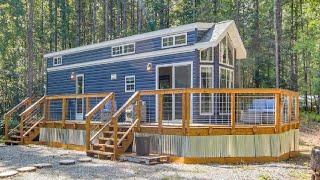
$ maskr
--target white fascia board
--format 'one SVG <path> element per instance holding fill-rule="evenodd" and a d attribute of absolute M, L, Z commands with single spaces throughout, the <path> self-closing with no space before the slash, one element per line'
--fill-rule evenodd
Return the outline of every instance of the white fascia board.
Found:
<path fill-rule="evenodd" d="M 90 66 L 106 64 L 119 62 L 135 60 L 153 57 L 168 55 L 182 53 L 195 51 L 195 49 L 198 49 L 196 44 L 194 45 L 187 46 L 176 48 L 172 48 L 155 51 L 144 53 L 135 54 L 126 56 L 122 56 L 105 59 L 92 61 L 74 64 L 60 66 L 47 68 L 47 72 L 52 72 L 56 71 L 65 70 L 69 69 L 86 67 Z"/>
<path fill-rule="evenodd" d="M 114 45 L 120 45 L 123 43 L 130 43 L 140 40 L 138 41 L 149 39 L 166 35 L 191 31 L 196 29 L 207 29 L 212 27 L 214 23 L 203 23 L 197 22 L 199 23 L 194 23 L 175 27 L 171 28 L 164 29 L 156 31 L 140 34 L 135 35 L 127 37 L 121 38 L 103 42 L 90 45 L 82 46 L 57 52 L 49 53 L 44 55 L 44 58 L 48 58 L 69 54 L 86 51 L 97 49 Z"/>

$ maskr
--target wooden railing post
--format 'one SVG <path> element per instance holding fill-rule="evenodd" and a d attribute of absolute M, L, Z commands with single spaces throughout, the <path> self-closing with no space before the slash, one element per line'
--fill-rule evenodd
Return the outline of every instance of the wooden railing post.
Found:
<path fill-rule="evenodd" d="M 63 125 L 61 126 L 65 127 L 66 117 L 66 100 L 64 97 L 62 100 L 62 121 Z"/>
<path fill-rule="evenodd" d="M 235 99 L 235 93 L 231 93 L 231 133 L 234 133 L 235 132 L 236 120 L 236 115 L 235 102 L 236 104 Z"/>
<path fill-rule="evenodd" d="M 117 146 L 118 142 L 118 133 L 117 135 L 118 131 L 118 117 L 114 117 L 112 120 L 113 124 L 113 132 L 114 132 L 113 134 L 114 138 L 113 136 L 114 140 L 114 151 L 113 160 L 116 160 L 117 158 L 117 152 L 118 146 L 117 148 L 118 144 Z"/>
<path fill-rule="evenodd" d="M 90 129 L 92 117 L 92 115 L 90 115 L 86 117 L 86 122 L 85 126 L 86 130 L 86 134 L 85 138 L 86 148 L 87 151 L 90 150 L 90 143 L 91 133 Z"/>
<path fill-rule="evenodd" d="M 136 102 L 137 106 L 136 110 L 136 114 L 138 121 L 137 127 L 138 131 L 140 131 L 141 117 L 142 119 L 141 114 L 141 98 L 140 93 L 139 93 L 136 98 Z"/>
<path fill-rule="evenodd" d="M 291 120 L 292 116 L 291 112 L 292 110 L 292 95 L 288 95 L 288 121 L 291 125 Z"/>
<path fill-rule="evenodd" d="M 190 126 L 190 111 L 191 113 L 190 108 L 190 94 L 189 92 L 185 92 L 184 94 L 183 92 L 183 99 L 182 97 L 183 102 L 183 104 L 182 102 L 184 108 L 182 108 L 183 110 L 183 115 L 184 113 L 183 118 L 184 116 L 183 121 L 184 134 L 187 134 L 188 131 Z"/>
<path fill-rule="evenodd" d="M 278 133 L 281 131 L 281 95 L 280 93 L 276 93 L 275 96 L 275 132 Z"/>
<path fill-rule="evenodd" d="M 163 113 L 163 94 L 159 94 L 158 97 L 158 120 L 157 118 L 158 124 L 158 130 L 161 135 L 162 131 L 162 127 Z"/>
<path fill-rule="evenodd" d="M 296 98 L 295 103 L 296 101 L 295 110 L 295 115 L 296 116 L 295 119 L 296 117 L 295 121 L 296 119 L 299 123 L 300 118 L 299 115 L 300 112 L 299 111 L 299 95 L 296 95 L 295 98 Z"/>
<path fill-rule="evenodd" d="M 9 131 L 8 133 L 9 129 L 9 118 L 10 118 L 6 113 L 4 116 L 4 128 L 5 140 L 8 140 L 8 135 Z"/>
<path fill-rule="evenodd" d="M 24 130 L 24 121 L 26 117 L 25 115 L 24 115 L 20 117 L 19 130 L 20 136 L 21 144 L 23 144 L 23 140 Z"/>
<path fill-rule="evenodd" d="M 47 101 L 47 119 L 45 120 L 50 120 L 51 116 L 50 118 L 51 112 L 51 101 L 49 98 Z"/>

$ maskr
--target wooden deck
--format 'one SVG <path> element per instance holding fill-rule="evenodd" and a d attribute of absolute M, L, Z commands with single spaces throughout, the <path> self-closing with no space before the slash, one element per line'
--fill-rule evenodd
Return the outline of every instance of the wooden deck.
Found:
<path fill-rule="evenodd" d="M 115 112 L 115 93 L 107 93 L 72 95 L 48 96 L 43 97 L 31 105 L 29 99 L 25 100 L 16 107 L 7 113 L 5 117 L 6 137 L 8 141 L 13 137 L 19 137 L 17 142 L 23 144 L 32 142 L 40 133 L 40 129 L 48 128 L 59 129 L 82 130 L 85 135 L 85 140 L 84 145 L 73 145 L 79 150 L 85 149 L 89 155 L 105 158 L 117 159 L 121 154 L 125 152 L 132 143 L 136 133 L 140 133 L 166 135 L 174 135 L 190 137 L 202 136 L 239 135 L 265 135 L 282 134 L 299 128 L 299 98 L 298 93 L 286 90 L 277 89 L 195 89 L 178 89 L 156 90 L 137 91 Z M 199 117 L 202 115 L 196 114 L 195 104 L 203 94 L 212 96 L 212 105 L 219 108 L 213 110 L 212 115 Z M 178 121 L 165 121 L 167 97 L 176 97 L 180 97 L 178 104 L 175 108 L 180 110 L 176 112 L 181 119 Z M 70 108 L 77 99 L 83 99 L 86 113 L 83 120 L 75 120 L 74 111 Z M 21 119 L 19 126 L 14 129 L 10 130 L 8 125 L 12 116 L 22 105 L 26 106 L 25 110 L 20 114 Z M 268 102 L 274 103 L 271 109 L 261 110 L 258 108 L 252 108 L 253 102 Z M 73 147 L 72 143 L 69 145 L 57 142 L 48 142 L 46 144 L 58 147 Z M 126 109 L 133 106 L 130 122 L 126 118 Z M 105 112 L 105 108 L 108 104 L 110 108 L 107 115 Z M 170 107 L 174 104 L 170 101 Z M 11 133 L 16 131 L 16 135 Z"/>

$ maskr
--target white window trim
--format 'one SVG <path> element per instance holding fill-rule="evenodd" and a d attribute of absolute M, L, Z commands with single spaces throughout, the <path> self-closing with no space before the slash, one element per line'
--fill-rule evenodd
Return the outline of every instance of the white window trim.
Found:
<path fill-rule="evenodd" d="M 124 44 L 113 46 L 111 48 L 111 56 L 113 57 L 125 55 L 132 54 L 136 53 L 135 52 L 136 47 L 135 43 L 126 43 L 128 44 Z M 134 46 L 133 51 L 134 52 L 131 52 L 123 53 L 124 49 L 125 48 L 123 47 L 128 45 L 133 45 Z M 115 48 L 116 47 L 122 47 L 122 52 L 119 54 L 114 55 L 113 52 L 113 48 Z"/>
<path fill-rule="evenodd" d="M 233 72 L 233 76 L 232 83 L 233 81 L 233 86 L 231 87 L 231 81 L 228 83 L 230 83 L 227 88 L 235 88 L 234 87 L 234 69 L 232 69 L 220 66 L 219 69 L 219 88 L 222 86 L 220 84 L 221 80 L 220 82 L 221 78 L 221 69 L 226 69 L 229 73 L 230 78 L 231 76 L 231 72 Z"/>
<path fill-rule="evenodd" d="M 221 50 L 220 52 L 221 48 L 220 50 L 221 46 L 221 40 L 219 43 L 219 64 L 220 64 L 230 67 L 234 67 L 235 59 L 235 55 L 234 57 L 235 53 L 234 54 L 235 50 L 233 43 L 232 46 L 233 51 L 232 54 L 233 52 L 233 57 L 232 62 L 233 60 L 233 65 L 227 64 L 229 63 L 225 63 L 222 61 Z M 224 37 L 226 38 L 226 42 L 225 44 L 228 49 L 228 39 L 228 38 L 230 39 L 229 35 L 228 34 Z M 228 51 L 227 49 L 227 52 L 224 53 L 226 53 L 226 57 L 228 57 Z M 224 39 L 223 37 L 222 40 Z"/>
<path fill-rule="evenodd" d="M 211 82 L 212 80 L 211 84 L 213 87 L 214 79 L 214 65 L 200 65 L 200 73 L 199 80 L 200 78 L 199 84 L 200 82 L 199 87 L 202 88 L 201 77 L 202 67 L 212 67 L 212 77 Z M 211 113 L 202 113 L 202 102 L 201 98 L 202 100 L 201 95 L 202 95 L 200 92 L 199 96 L 199 100 L 200 104 L 199 102 L 200 106 L 199 105 L 200 110 L 199 108 L 200 115 L 213 115 L 213 112 L 214 108 L 212 104 L 212 107 Z M 213 94 L 211 94 L 212 98 L 212 102 L 213 104 Z M 212 86 L 211 88 L 213 88 Z"/>
<path fill-rule="evenodd" d="M 62 56 L 56 56 L 58 57 L 53 57 L 52 62 L 53 60 L 53 66 L 58 66 L 62 65 Z M 59 57 L 61 59 L 60 63 L 55 63 L 55 59 L 56 61 Z"/>
<path fill-rule="evenodd" d="M 136 86 L 136 80 L 135 75 L 131 75 L 129 76 L 125 76 L 125 92 L 135 92 Z M 134 89 L 132 90 L 127 90 L 127 84 L 128 86 L 127 82 L 127 78 L 134 78 L 134 83 L 130 83 L 129 85 L 133 84 L 134 85 Z"/>
<path fill-rule="evenodd" d="M 202 49 L 200 50 L 199 55 L 200 62 L 207 63 L 213 63 L 214 55 L 214 48 L 212 47 L 208 47 L 208 48 Z M 210 48 L 211 48 L 212 56 L 211 60 L 209 61 L 203 61 L 201 57 L 201 52 L 207 49 Z"/>
<path fill-rule="evenodd" d="M 182 34 L 178 34 L 162 37 L 161 40 L 161 47 L 162 49 L 176 47 L 187 45 L 188 41 L 187 37 L 188 39 L 188 37 L 187 33 L 180 33 Z M 175 42 L 175 40 L 176 36 L 180 36 L 183 35 L 186 37 L 186 41 L 185 43 L 176 45 Z M 173 37 L 173 45 L 169 46 L 165 46 L 164 48 L 163 44 L 163 39 L 166 38 L 171 38 L 169 37 Z"/>

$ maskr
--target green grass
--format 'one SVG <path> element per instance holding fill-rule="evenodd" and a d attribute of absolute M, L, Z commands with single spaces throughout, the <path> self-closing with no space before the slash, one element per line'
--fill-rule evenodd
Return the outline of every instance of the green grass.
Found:
<path fill-rule="evenodd" d="M 308 121 L 313 121 L 320 122 L 320 115 L 315 112 L 309 112 L 303 111 L 300 113 L 301 119 Z"/>

